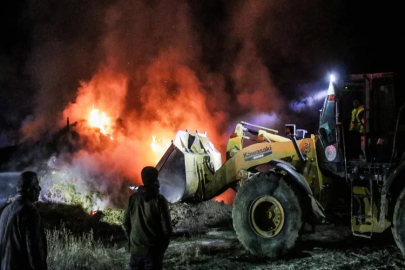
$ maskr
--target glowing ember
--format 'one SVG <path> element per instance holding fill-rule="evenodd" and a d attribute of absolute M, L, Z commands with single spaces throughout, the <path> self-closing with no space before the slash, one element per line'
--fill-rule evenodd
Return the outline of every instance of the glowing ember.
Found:
<path fill-rule="evenodd" d="M 91 126 L 101 129 L 99 131 L 105 135 L 107 134 L 107 130 L 110 126 L 110 121 L 109 117 L 107 117 L 106 113 L 103 112 L 97 109 L 95 109 L 93 108 L 90 114 L 89 122 Z M 112 136 L 110 138 L 112 141 Z"/>
<path fill-rule="evenodd" d="M 212 199 L 219 202 L 224 201 L 224 203 L 229 204 L 227 205 L 232 205 L 233 203 L 236 192 L 232 189 L 228 189 L 223 193 L 219 195 Z"/>

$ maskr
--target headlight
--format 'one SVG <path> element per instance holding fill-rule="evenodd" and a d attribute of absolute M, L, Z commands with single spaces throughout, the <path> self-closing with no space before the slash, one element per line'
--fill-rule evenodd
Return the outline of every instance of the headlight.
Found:
<path fill-rule="evenodd" d="M 329 145 L 331 146 L 326 147 L 325 151 L 325 155 L 328 161 L 333 161 L 336 157 L 337 153 L 336 149 L 334 145 Z"/>

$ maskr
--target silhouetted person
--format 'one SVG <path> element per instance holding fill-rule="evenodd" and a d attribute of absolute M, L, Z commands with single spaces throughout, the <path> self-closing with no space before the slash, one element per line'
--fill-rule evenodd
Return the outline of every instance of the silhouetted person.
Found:
<path fill-rule="evenodd" d="M 131 256 L 129 265 L 131 270 L 140 269 L 162 269 L 163 256 L 169 244 L 170 236 L 172 232 L 171 219 L 168 207 L 168 203 L 163 195 L 159 194 L 159 190 L 158 171 L 153 167 L 144 167 L 141 173 L 143 185 L 139 187 L 137 191 L 130 197 L 128 205 L 125 212 L 123 227 L 128 238 L 129 242 L 129 249 Z"/>
<path fill-rule="evenodd" d="M 19 195 L 14 201 L 6 207 L 1 215 L 0 222 L 0 270 L 47 270 L 47 246 L 46 239 L 39 212 L 33 203 L 38 200 L 41 189 L 36 173 L 30 171 L 26 171 L 21 174 L 17 183 L 17 191 Z"/>

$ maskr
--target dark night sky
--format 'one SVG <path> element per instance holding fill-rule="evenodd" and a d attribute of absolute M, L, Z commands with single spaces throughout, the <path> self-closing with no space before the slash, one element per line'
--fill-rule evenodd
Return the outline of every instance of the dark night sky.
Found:
<path fill-rule="evenodd" d="M 239 81 L 228 71 L 238 61 L 247 43 L 254 43 L 258 59 L 267 68 L 280 97 L 287 101 L 295 99 L 311 85 L 318 85 L 328 72 L 356 73 L 392 71 L 403 74 L 404 27 L 405 23 L 400 1 L 345 1 L 341 0 L 317 1 L 261 1 L 269 3 L 258 8 L 265 8 L 264 14 L 257 15 L 258 11 L 244 12 L 240 6 L 249 1 L 208 1 L 173 1 L 173 5 L 184 2 L 188 9 L 189 22 L 195 37 L 199 41 L 200 51 L 196 66 L 205 68 L 195 68 L 197 76 L 203 77 L 207 71 L 223 74 L 225 82 L 225 92 L 230 93 L 239 87 Z M 19 129 L 22 123 L 30 115 L 61 110 L 74 98 L 80 80 L 89 80 L 96 71 L 100 63 L 106 61 L 109 51 L 99 49 L 106 44 L 105 34 L 106 28 L 111 26 L 105 23 L 112 6 L 117 10 L 124 3 L 131 10 L 121 22 L 137 29 L 137 23 L 143 24 L 136 5 L 124 0 L 111 1 L 69 0 L 64 1 L 46 0 L 17 1 L 3 0 L 0 4 L 0 146 L 5 144 L 5 134 Z M 119 36 L 120 48 L 112 51 L 116 58 L 135 58 L 126 47 L 125 31 L 114 25 Z M 153 54 L 154 46 L 144 46 L 142 53 Z M 256 19 L 251 29 L 249 15 Z M 52 90 L 53 96 L 48 97 L 48 88 Z M 147 1 L 149 5 L 154 5 L 157 1 Z M 56 120 L 49 114 L 49 122 Z M 148 16 L 166 16 L 162 15 L 149 14 Z M 195 59 L 189 62 L 194 66 Z M 48 104 L 40 109 L 42 103 Z M 234 28 L 233 34 L 228 34 Z"/>

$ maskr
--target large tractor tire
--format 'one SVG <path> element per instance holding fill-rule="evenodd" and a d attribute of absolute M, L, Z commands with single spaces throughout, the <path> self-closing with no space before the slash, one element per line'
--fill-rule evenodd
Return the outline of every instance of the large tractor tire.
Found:
<path fill-rule="evenodd" d="M 233 220 L 233 225 L 239 240 L 247 250 L 254 254 L 267 256 L 273 258 L 285 254 L 293 248 L 298 237 L 302 224 L 302 212 L 298 197 L 293 190 L 281 176 L 274 173 L 259 173 L 254 176 L 244 185 L 240 189 L 237 193 L 234 201 L 232 214 Z"/>
<path fill-rule="evenodd" d="M 401 251 L 404 256 L 405 254 L 405 201 L 405 188 L 404 188 L 397 199 L 394 209 L 392 230 L 393 236 L 397 245 Z"/>

